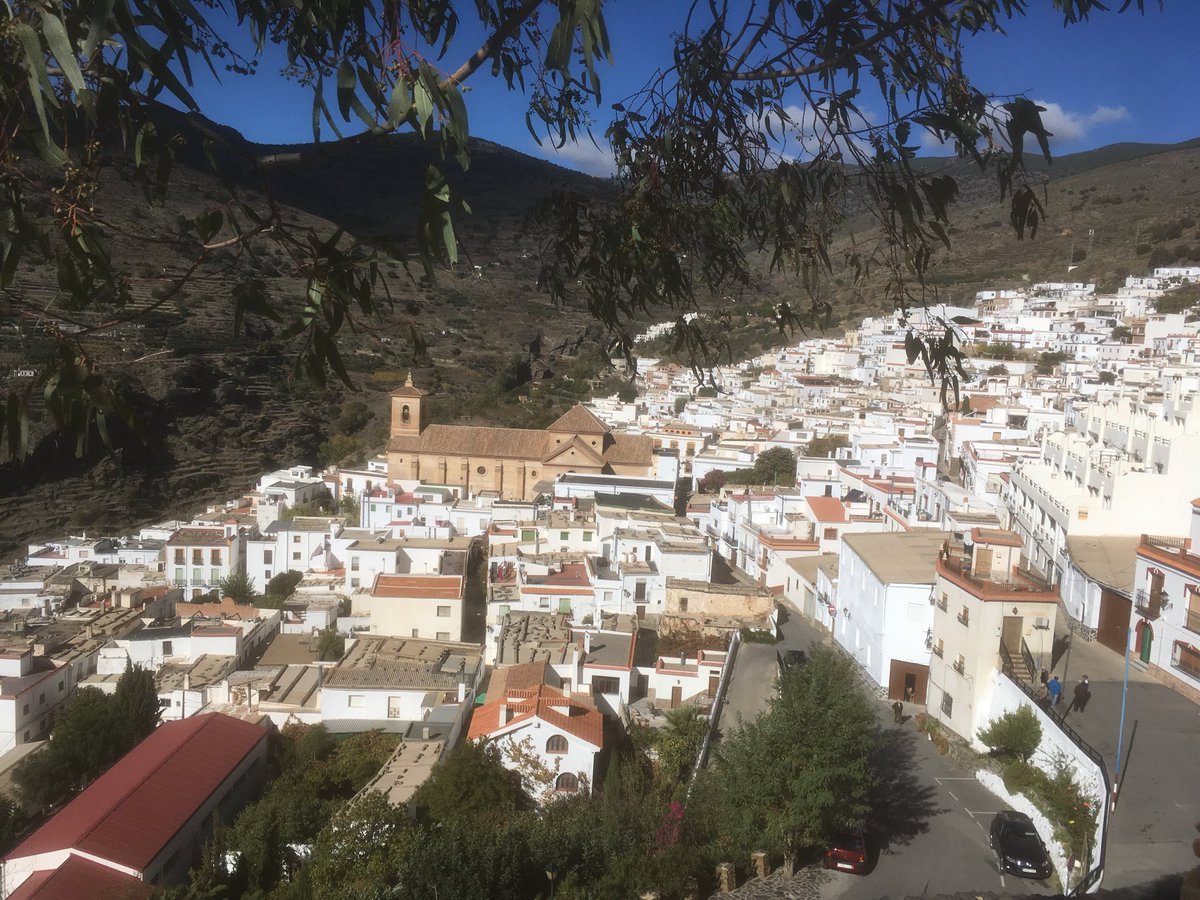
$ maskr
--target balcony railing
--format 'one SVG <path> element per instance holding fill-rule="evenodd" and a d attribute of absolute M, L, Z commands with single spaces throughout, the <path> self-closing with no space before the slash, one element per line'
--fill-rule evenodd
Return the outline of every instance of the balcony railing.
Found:
<path fill-rule="evenodd" d="M 965 673 L 965 664 L 961 661 L 955 661 L 952 666 L 955 672 L 961 675 Z"/>
<path fill-rule="evenodd" d="M 956 616 L 958 622 L 964 626 L 969 626 L 969 616 L 963 613 L 961 613 Z"/>
<path fill-rule="evenodd" d="M 1135 608 L 1138 614 L 1149 620 L 1155 620 L 1160 617 L 1163 604 L 1163 596 L 1162 591 L 1147 591 L 1143 589 L 1138 589 L 1135 595 Z"/>
<path fill-rule="evenodd" d="M 947 601 L 943 598 L 939 598 L 936 602 L 937 608 L 943 611 L 947 611 L 948 606 Z"/>
<path fill-rule="evenodd" d="M 944 651 L 942 646 L 936 645 L 932 647 L 932 653 L 941 659 L 943 657 Z"/>

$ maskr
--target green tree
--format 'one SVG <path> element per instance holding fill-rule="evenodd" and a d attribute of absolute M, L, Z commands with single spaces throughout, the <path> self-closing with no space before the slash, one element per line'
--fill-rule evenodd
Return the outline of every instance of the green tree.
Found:
<path fill-rule="evenodd" d="M 978 732 L 979 740 L 996 754 L 1015 756 L 1022 761 L 1027 761 L 1040 744 L 1042 737 L 1042 728 L 1034 712 L 1029 706 L 1022 706 L 1017 709 L 997 717 Z"/>
<path fill-rule="evenodd" d="M 327 629 L 320 632 L 317 650 L 320 661 L 338 661 L 344 654 L 346 641 L 345 636 L 334 629 Z"/>
<path fill-rule="evenodd" d="M 828 458 L 834 455 L 838 449 L 849 447 L 849 439 L 843 434 L 834 434 L 824 436 L 816 437 L 808 444 L 805 455 L 812 458 Z"/>
<path fill-rule="evenodd" d="M 293 594 L 297 585 L 303 580 L 303 574 L 294 570 L 276 573 L 268 582 L 266 588 L 265 599 L 271 608 L 280 608 L 283 602 Z"/>
<path fill-rule="evenodd" d="M 676 416 L 680 415 L 686 408 L 689 402 L 690 398 L 686 396 L 678 396 L 674 402 L 674 412 Z"/>
<path fill-rule="evenodd" d="M 795 485 L 796 477 L 796 459 L 793 451 L 784 447 L 772 447 L 759 453 L 755 459 L 753 469 L 754 475 L 758 484 L 775 484 L 781 486 L 791 487 Z"/>
<path fill-rule="evenodd" d="M 1040 353 L 1034 370 L 1039 374 L 1044 375 L 1052 375 L 1059 366 L 1072 358 L 1069 354 L 1061 352 L 1056 351 Z"/>
<path fill-rule="evenodd" d="M 354 459 L 361 455 L 362 449 L 362 442 L 358 437 L 336 432 L 318 446 L 318 458 L 320 463 L 325 466 L 340 464 L 349 458 Z"/>
<path fill-rule="evenodd" d="M 161 712 L 157 688 L 152 673 L 147 669 L 127 663 L 126 670 L 119 680 L 113 696 L 113 710 L 123 732 L 123 741 L 130 749 L 153 732 L 159 723 Z"/>
<path fill-rule="evenodd" d="M 530 807 L 530 800 L 521 790 L 519 776 L 504 767 L 495 744 L 478 741 L 467 741 L 453 749 L 434 769 L 430 777 L 419 788 L 413 798 L 413 805 L 424 810 L 435 820 L 443 822 L 456 817 L 469 817 L 473 814 L 507 814 Z"/>
<path fill-rule="evenodd" d="M 358 527 L 360 520 L 360 504 L 357 496 L 348 492 L 343 494 L 339 502 L 339 513 L 346 517 L 347 527 Z"/>
<path fill-rule="evenodd" d="M 1001 363 L 989 367 L 986 374 L 989 376 L 1006 376 L 1010 373 L 1008 367 Z"/>
<path fill-rule="evenodd" d="M 1113 385 L 1116 381 L 1116 373 L 1109 371 L 1103 371 L 1099 373 L 1098 380 L 1101 385 Z"/>
<path fill-rule="evenodd" d="M 313 92 L 313 137 L 349 126 L 372 139 L 404 129 L 430 146 L 414 246 L 427 276 L 459 259 L 453 219 L 465 209 L 448 173 L 470 165 L 466 83 L 489 73 L 528 95 L 527 124 L 559 145 L 585 135 L 602 95 L 600 64 L 613 58 L 605 18 L 609 3 L 453 3 L 443 0 L 404 5 L 402 14 L 386 15 L 362 0 L 306 7 L 304 16 L 282 0 L 223 0 L 213 6 L 172 1 L 152 12 L 126 0 L 101 13 L 77 0 L 53 0 L 50 5 L 16 4 L 0 37 L 0 89 L 10 109 L 1 138 L 0 288 L 48 263 L 65 301 L 50 307 L 10 294 L 6 302 L 49 323 L 43 332 L 56 346 L 34 384 L 53 422 L 78 437 L 80 453 L 92 428 L 107 442 L 112 421 L 137 429 L 137 412 L 116 388 L 95 347 L 115 329 L 185 295 L 188 286 L 227 265 L 228 257 L 266 246 L 307 279 L 304 294 L 320 301 L 293 309 L 276 298 L 257 270 L 211 299 L 239 331 L 250 320 L 276 319 L 297 350 L 296 371 L 323 386 L 328 372 L 351 383 L 336 340 L 345 328 L 390 311 L 385 253 L 338 230 L 319 235 L 290 220 L 273 200 L 265 170 L 291 165 L 294 153 L 271 153 L 227 168 L 253 173 L 252 195 L 211 155 L 224 189 L 208 208 L 155 237 L 188 248 L 192 261 L 183 271 L 162 276 L 151 305 L 129 309 L 140 241 L 111 224 L 99 184 L 116 171 L 130 171 L 153 203 L 169 195 L 178 135 L 148 114 L 151 101 L 165 98 L 193 112 L 192 61 L 238 74 L 254 71 L 260 54 L 286 53 L 288 73 Z M 539 283 L 556 304 L 585 306 L 629 358 L 646 313 L 678 315 L 677 341 L 703 363 L 717 360 L 702 323 L 685 317 L 702 296 L 750 283 L 757 256 L 812 283 L 832 269 L 831 238 L 850 191 L 870 208 L 848 269 L 855 277 L 884 272 L 883 298 L 902 307 L 927 295 L 925 277 L 949 238 L 949 210 L 959 191 L 954 169 L 912 164 L 922 134 L 931 134 L 978 169 L 994 169 L 1017 237 L 1035 233 L 1044 215 L 1037 180 L 1025 176 L 1026 137 L 1049 159 L 1049 138 L 1037 104 L 1023 97 L 991 97 L 971 79 L 974 35 L 1000 32 L 1027 7 L 1005 0 L 955 0 L 918 4 L 842 3 L 700 5 L 690 11 L 673 34 L 675 63 L 654 73 L 643 91 L 614 106 L 605 134 L 619 175 L 601 198 L 557 192 L 536 220 L 546 232 Z M 950 388 L 961 378 L 961 350 L 947 331 L 911 337 L 913 352 Z M 13 454 L 28 452 L 31 393 L 9 386 L 0 423 Z M 830 304 L 784 302 L 771 309 L 772 324 L 783 330 L 829 318 Z M 1056 4 L 1066 24 L 1079 23 L 1106 6 L 1098 0 Z M 78 309 L 128 309 L 91 328 L 69 328 Z M 39 156 L 45 177 L 25 178 L 18 156 Z M 804 134 L 803 160 L 786 136 Z"/>
<path fill-rule="evenodd" d="M 310 865 L 314 897 L 352 899 L 382 896 L 399 881 L 402 859 L 411 851 L 415 839 L 406 808 L 391 805 L 383 794 L 372 790 L 342 809 L 321 832 L 313 848 Z"/>
<path fill-rule="evenodd" d="M 872 763 L 877 724 L 871 702 L 859 685 L 856 663 L 830 647 L 814 647 L 807 665 L 785 669 L 780 677 L 779 694 L 766 712 L 732 732 L 718 745 L 717 762 L 704 773 L 699 791 L 702 815 L 717 823 L 742 856 L 757 848 L 793 859 L 803 851 L 823 848 L 833 831 L 863 821 L 869 811 L 869 799 L 877 777 Z"/>
<path fill-rule="evenodd" d="M 624 403 L 632 403 L 636 401 L 638 397 L 637 387 L 629 383 L 623 383 L 617 392 L 618 399 Z"/>
<path fill-rule="evenodd" d="M 350 399 L 343 403 L 335 425 L 338 431 L 347 435 L 354 435 L 363 430 L 370 421 L 374 418 L 374 414 L 362 400 Z"/>
<path fill-rule="evenodd" d="M 0 796 L 0 852 L 6 852 L 14 846 L 17 840 L 24 832 L 28 826 L 28 819 L 21 807 L 11 799 L 7 797 Z"/>
<path fill-rule="evenodd" d="M 685 705 L 667 711 L 665 725 L 655 733 L 653 745 L 657 755 L 657 773 L 669 784 L 674 784 L 687 778 L 696 760 L 703 738 L 709 727 L 707 719 L 700 716 L 694 706 Z"/>
<path fill-rule="evenodd" d="M 252 579 L 243 571 L 236 571 L 219 581 L 218 586 L 221 597 L 227 597 L 240 604 L 250 604 L 256 601 L 259 595 L 255 589 Z"/>

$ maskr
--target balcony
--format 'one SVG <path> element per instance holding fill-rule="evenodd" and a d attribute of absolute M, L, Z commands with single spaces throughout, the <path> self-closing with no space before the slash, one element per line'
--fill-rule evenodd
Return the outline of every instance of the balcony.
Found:
<path fill-rule="evenodd" d="M 932 649 L 932 653 L 938 657 L 943 658 L 944 651 L 943 647 L 939 645 L 935 645 Z"/>
<path fill-rule="evenodd" d="M 1159 590 L 1147 591 L 1143 589 L 1138 589 L 1135 595 L 1135 608 L 1138 614 L 1148 620 L 1153 621 L 1159 619 L 1164 604 L 1163 592 Z"/>
<path fill-rule="evenodd" d="M 939 598 L 936 602 L 937 608 L 943 612 L 947 611 L 948 605 L 946 600 L 943 596 L 943 598 Z"/>
<path fill-rule="evenodd" d="M 952 667 L 957 674 L 962 675 L 965 673 L 965 663 L 961 660 L 953 662 Z"/>
<path fill-rule="evenodd" d="M 966 613 L 961 613 L 956 616 L 957 621 L 964 626 L 969 626 L 969 617 Z"/>

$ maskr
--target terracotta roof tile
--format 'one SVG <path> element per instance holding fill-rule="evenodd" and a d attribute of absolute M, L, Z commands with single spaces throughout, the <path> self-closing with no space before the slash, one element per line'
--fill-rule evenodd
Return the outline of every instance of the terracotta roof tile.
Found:
<path fill-rule="evenodd" d="M 488 689 L 488 702 L 474 710 L 467 737 L 473 739 L 495 736 L 513 726 L 538 718 L 599 748 L 604 746 L 604 720 L 602 714 L 574 699 L 566 697 L 561 691 L 541 682 L 531 688 L 516 687 L 509 681 L 509 677 L 521 684 L 529 682 L 536 668 L 542 668 L 544 678 L 544 662 L 514 667 L 525 671 L 508 673 L 500 691 Z M 500 723 L 500 708 L 505 706 L 509 717 L 506 723 Z"/>
<path fill-rule="evenodd" d="M 811 496 L 806 498 L 808 504 L 818 522 L 843 522 L 847 520 L 845 505 L 837 497 Z"/>
<path fill-rule="evenodd" d="M 577 434 L 607 434 L 611 429 L 590 411 L 581 404 L 576 404 L 573 408 L 547 427 L 546 431 L 553 433 L 562 432 Z"/>
<path fill-rule="evenodd" d="M 35 872 L 15 891 L 8 895 L 8 900 L 75 900 L 85 897 L 95 900 L 137 900 L 151 896 L 156 891 L 156 886 L 114 869 L 72 853 L 59 868 Z"/>

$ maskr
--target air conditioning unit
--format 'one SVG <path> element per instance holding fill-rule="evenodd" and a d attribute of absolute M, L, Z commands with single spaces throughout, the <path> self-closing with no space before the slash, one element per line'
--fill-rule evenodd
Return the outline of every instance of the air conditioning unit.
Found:
<path fill-rule="evenodd" d="M 1049 629 L 1049 619 L 1046 617 L 1035 617 L 1033 627 L 1037 629 Z"/>

